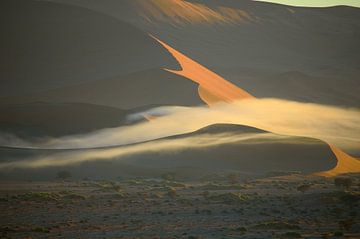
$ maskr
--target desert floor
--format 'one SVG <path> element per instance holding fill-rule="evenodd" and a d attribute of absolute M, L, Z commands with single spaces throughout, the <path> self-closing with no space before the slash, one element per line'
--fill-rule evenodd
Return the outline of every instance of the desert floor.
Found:
<path fill-rule="evenodd" d="M 360 196 L 359 191 L 360 175 L 352 175 L 353 183 L 349 189 L 336 187 L 333 178 L 293 175 L 241 180 L 233 176 L 207 178 L 196 182 L 141 178 L 133 179 L 120 179 L 112 181 L 75 180 L 44 182 L 0 182 L 0 238 L 360 238 Z"/>

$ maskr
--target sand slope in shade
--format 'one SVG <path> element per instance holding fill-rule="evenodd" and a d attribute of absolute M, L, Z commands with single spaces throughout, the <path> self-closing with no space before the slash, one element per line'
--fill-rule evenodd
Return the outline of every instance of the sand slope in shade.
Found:
<path fill-rule="evenodd" d="M 174 70 L 164 69 L 170 72 L 183 76 L 199 84 L 198 93 L 203 101 L 210 106 L 218 102 L 226 102 L 230 103 L 236 100 L 249 98 L 256 99 L 256 98 L 244 90 L 229 82 L 220 76 L 194 61 L 165 43 L 154 37 L 153 38 L 155 39 L 167 49 L 175 58 L 179 63 L 182 69 L 183 70 Z M 347 173 L 355 173 L 360 172 L 360 161 L 350 156 L 335 146 L 329 145 L 337 159 L 337 166 L 329 171 L 319 173 L 319 175 L 326 176 L 334 176 Z"/>
<path fill-rule="evenodd" d="M 347 154 L 338 148 L 330 145 L 331 149 L 335 155 L 337 159 L 337 163 L 336 167 L 330 170 L 318 173 L 316 174 L 320 176 L 330 177 L 335 176 L 346 173 L 359 173 L 360 171 L 360 161 L 357 159 Z"/>
<path fill-rule="evenodd" d="M 153 37 L 155 39 L 169 51 L 176 59 L 179 63 L 182 69 L 180 70 L 176 70 L 164 69 L 173 73 L 187 78 L 199 84 L 199 92 L 200 96 L 205 103 L 209 105 L 214 104 L 218 102 L 226 102 L 230 103 L 236 100 L 248 98 L 254 98 L 252 95 L 233 84 L 229 82 L 220 76 L 201 65 L 158 39 Z"/>

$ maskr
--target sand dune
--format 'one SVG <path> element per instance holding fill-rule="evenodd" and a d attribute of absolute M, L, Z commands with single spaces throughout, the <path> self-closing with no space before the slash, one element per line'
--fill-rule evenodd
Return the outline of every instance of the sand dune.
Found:
<path fill-rule="evenodd" d="M 176 70 L 165 69 L 168 71 L 185 77 L 199 84 L 199 93 L 203 101 L 209 105 L 219 102 L 230 102 L 241 99 L 248 98 L 255 98 L 244 90 L 227 81 L 220 76 L 201 65 L 178 51 L 174 49 L 165 43 L 156 38 L 155 38 L 158 42 L 164 46 L 175 58 L 179 63 L 182 69 L 180 71 Z"/>
<path fill-rule="evenodd" d="M 0 152 L 4 156 L 0 165 L 2 169 L 0 176 L 14 178 L 23 177 L 23 174 L 30 175 L 35 173 L 52 175 L 55 169 L 64 168 L 77 174 L 100 177 L 116 177 L 122 173 L 127 174 L 125 165 L 144 170 L 144 174 L 154 171 L 163 170 L 177 172 L 189 167 L 189 173 L 193 178 L 206 173 L 216 173 L 236 171 L 251 174 L 264 174 L 274 171 L 311 173 L 328 170 L 336 165 L 336 160 L 327 144 L 321 141 L 309 138 L 281 136 L 272 134 L 252 127 L 226 124 L 218 124 L 206 127 L 191 133 L 184 134 L 157 139 L 142 143 L 105 148 L 81 150 L 48 150 L 0 148 Z"/>
<path fill-rule="evenodd" d="M 182 67 L 182 71 L 167 70 L 169 71 L 183 76 L 200 84 L 199 92 L 200 96 L 204 102 L 211 106 L 213 104 L 219 102 L 225 102 L 230 103 L 235 100 L 250 98 L 251 100 L 256 98 L 249 93 L 234 85 L 192 60 L 163 42 L 157 39 L 176 59 Z M 336 167 L 328 172 L 323 173 L 324 176 L 335 176 L 340 174 L 349 173 L 360 172 L 360 161 L 346 154 L 346 153 L 335 147 L 330 145 L 331 148 L 337 158 L 338 162 Z"/>
<path fill-rule="evenodd" d="M 271 97 L 310 102 L 359 107 L 359 86 L 358 82 L 360 55 L 358 48 L 360 23 L 360 9 L 348 7 L 318 8 L 299 8 L 275 4 L 252 1 L 225 0 L 227 1 L 207 0 L 167 1 L 161 0 L 144 1 L 89 0 L 56 0 L 84 7 L 110 15 L 120 20 L 128 22 L 157 37 L 191 58 L 216 72 L 234 84 L 260 97 Z M 242 17 L 240 21 L 217 21 L 201 11 L 196 11 L 191 7 L 184 8 L 184 6 L 197 6 L 208 10 L 217 16 L 225 16 L 221 9 L 226 9 L 230 12 L 242 12 L 247 14 L 251 17 Z M 291 75 L 283 76 L 288 72 L 301 72 L 305 77 L 297 77 L 295 84 Z M 179 21 L 183 24 L 173 24 Z"/>
<path fill-rule="evenodd" d="M 189 1 L 187 0 L 124 0 L 120 1 L 114 0 L 108 0 L 101 2 L 96 1 L 70 0 L 54 0 L 57 2 L 67 3 L 87 7 L 92 9 L 101 10 L 108 13 L 113 12 L 115 16 L 123 15 L 129 20 L 134 18 L 134 15 L 139 16 L 138 20 L 145 22 L 143 23 L 152 24 L 165 23 L 174 26 L 181 26 L 194 24 L 202 24 L 206 25 L 211 24 L 235 24 L 247 21 L 252 20 L 251 15 L 247 12 L 243 10 L 224 6 L 209 6 L 203 3 Z"/>
<path fill-rule="evenodd" d="M 180 25 L 196 23 L 238 23 L 250 19 L 250 15 L 245 11 L 224 7 L 220 7 L 213 9 L 201 3 L 193 3 L 189 1 L 179 0 L 154 0 L 144 1 L 134 0 L 133 3 L 140 16 L 146 21 L 151 23 L 163 21 L 168 23 L 169 19 L 173 25 Z"/>
<path fill-rule="evenodd" d="M 152 0 L 147 2 L 139 1 L 109 1 L 106 8 L 100 3 L 78 0 L 73 3 L 104 12 L 116 17 L 122 21 L 91 11 L 80 8 L 58 4 L 33 1 L 21 1 L 20 15 L 16 4 L 10 1 L 5 1 L 2 17 L 7 32 L 4 47 L 6 53 L 4 58 L 6 73 L 3 77 L 14 92 L 4 92 L 4 94 L 22 94 L 24 90 L 37 91 L 83 80 L 91 82 L 22 97 L 2 99 L 2 103 L 42 101 L 55 102 L 80 102 L 100 104 L 128 108 L 136 107 L 146 104 L 193 104 L 199 99 L 195 97 L 194 85 L 183 79 L 189 79 L 199 85 L 197 90 L 201 99 L 210 106 L 219 102 L 231 102 L 241 99 L 256 98 L 241 88 L 241 78 L 236 85 L 196 62 L 203 62 L 212 69 L 222 69 L 227 72 L 240 66 L 277 72 L 291 69 L 321 73 L 328 72 L 340 72 L 350 71 L 349 75 L 356 75 L 359 58 L 357 52 L 349 49 L 356 49 L 358 11 L 351 9 L 343 9 L 346 17 L 330 10 L 291 8 L 278 5 L 257 3 L 246 1 L 206 1 Z M 323 175 L 335 175 L 343 173 L 359 171 L 358 162 L 340 150 L 330 146 L 338 160 L 337 166 Z M 41 45 L 22 45 L 27 36 L 10 34 L 13 28 L 24 30 L 19 32 L 31 35 L 39 32 L 28 26 L 38 25 L 41 33 L 34 42 Z M 176 45 L 186 55 L 155 38 L 165 49 L 141 31 L 123 21 L 130 22 L 140 28 Z M 90 33 L 74 15 L 64 17 L 63 12 L 73 12 L 96 21 L 99 25 L 86 23 L 94 31 Z M 164 66 L 168 72 L 163 78 L 156 78 L 159 72 L 143 69 Z M 338 87 L 350 90 L 351 100 L 356 100 L 356 87 L 343 87 L 341 83 Z M 84 42 L 83 39 L 91 39 L 90 45 L 72 48 L 74 42 Z M 43 18 L 47 21 L 49 13 L 56 22 L 42 26 Z M 18 61 L 8 61 L 8 56 L 21 55 L 27 53 Z M 315 85 L 325 85 L 328 78 L 317 78 Z M 310 86 L 314 82 L 300 79 L 300 86 Z M 103 80 L 109 76 L 122 74 L 121 79 Z M 145 82 L 148 72 L 154 73 L 155 78 Z M 125 77 L 123 69 L 138 72 Z M 176 76 L 180 80 L 176 84 L 167 78 Z M 70 23 L 76 22 L 68 32 L 63 32 Z M 181 70 L 174 70 L 178 66 L 171 55 L 176 59 L 181 66 Z M 16 14 L 21 17 L 20 21 L 11 17 Z M 145 115 L 149 120 L 157 120 L 151 115 Z M 64 52 L 74 53 L 75 55 L 60 55 Z M 113 5 L 122 7 L 122 11 L 118 11 Z M 55 58 L 48 57 L 46 48 L 50 49 L 49 54 Z M 291 91 L 291 87 L 286 86 L 284 91 Z M 65 41 L 59 35 L 70 37 Z M 317 101 L 316 97 L 310 97 L 310 101 Z M 40 14 L 31 15 L 27 12 L 36 12 Z M 22 68 L 22 61 L 28 68 Z M 6 65 L 15 62 L 19 65 Z M 39 64 L 40 61 L 51 65 Z M 58 45 L 59 41 L 67 44 Z M 17 54 L 19 49 L 26 49 Z M 349 82 L 344 80 L 344 86 Z M 154 96 L 160 92 L 160 96 Z"/>
<path fill-rule="evenodd" d="M 98 12 L 80 7 L 44 1 L 26 0 L 2 0 L 0 4 L 0 27 L 1 31 L 0 52 L 0 76 L 1 80 L 0 97 L 16 95 L 20 96 L 33 92 L 39 92 L 51 89 L 97 80 L 107 79 L 115 76 L 127 74 L 151 68 L 157 68 L 165 66 L 177 67 L 176 63 L 171 56 L 144 32 L 126 22 Z"/>
<path fill-rule="evenodd" d="M 197 94 L 197 84 L 187 80 L 183 77 L 176 75 L 160 69 L 147 69 L 149 70 L 139 71 L 135 73 L 108 78 L 74 85 L 32 94 L 15 97 L 0 98 L 0 104 L 9 104 L 33 102 L 65 103 L 73 103 L 73 102 L 94 104 L 120 108 L 121 109 L 130 109 L 148 105 L 179 105 L 192 106 L 202 104 L 201 100 Z"/>
<path fill-rule="evenodd" d="M 130 111 L 109 107 L 89 104 L 73 103 L 31 103 L 4 105 L 0 105 L 0 142 L 5 134 L 16 135 L 22 139 L 52 137 L 59 137 L 61 136 L 88 133 L 105 128 L 117 127 L 127 123 L 126 117 Z M 1 142 L 0 145 L 4 146 L 6 142 Z"/>
<path fill-rule="evenodd" d="M 359 173 L 360 171 L 360 160 L 356 158 L 352 157 L 344 152 L 338 148 L 334 146 L 330 146 L 332 150 L 336 156 L 337 160 L 337 164 L 336 165 L 333 169 L 326 171 L 318 173 L 316 174 L 321 176 L 330 177 L 340 175 L 346 173 Z"/>

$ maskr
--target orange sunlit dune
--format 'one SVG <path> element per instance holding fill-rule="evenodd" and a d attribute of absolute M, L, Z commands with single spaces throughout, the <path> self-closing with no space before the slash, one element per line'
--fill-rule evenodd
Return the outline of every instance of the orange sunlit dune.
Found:
<path fill-rule="evenodd" d="M 183 70 L 176 70 L 164 69 L 170 72 L 183 76 L 199 84 L 200 88 L 199 89 L 200 97 L 206 104 L 210 105 L 214 104 L 218 102 L 226 102 L 230 103 L 236 100 L 248 98 L 255 98 L 255 97 L 226 80 L 220 76 L 201 65 L 158 39 L 152 36 L 156 40 L 166 48 L 175 58 L 179 63 L 182 69 Z"/>
<path fill-rule="evenodd" d="M 330 177 L 346 173 L 356 173 L 360 172 L 360 161 L 357 159 L 347 154 L 338 148 L 330 145 L 331 148 L 337 159 L 337 163 L 336 167 L 330 170 L 323 172 L 318 173 L 317 175 L 321 176 Z"/>
<path fill-rule="evenodd" d="M 219 102 L 223 102 L 222 99 L 215 95 L 210 92 L 202 87 L 203 86 L 199 85 L 198 90 L 199 98 L 200 96 L 201 100 L 205 102 L 210 106 L 215 103 Z"/>
<path fill-rule="evenodd" d="M 155 37 L 150 35 L 168 50 L 173 55 L 180 65 L 182 69 L 180 70 L 176 70 L 164 69 L 170 72 L 183 76 L 199 84 L 198 92 L 201 99 L 210 106 L 217 103 L 222 102 L 230 103 L 237 100 L 246 99 L 257 99 L 246 91 L 229 82 L 220 76 L 201 65 L 168 45 Z M 318 175 L 327 176 L 334 176 L 347 173 L 356 173 L 360 172 L 360 161 L 347 154 L 335 146 L 329 145 L 331 149 L 334 153 L 337 159 L 337 166 L 329 171 L 319 173 Z"/>

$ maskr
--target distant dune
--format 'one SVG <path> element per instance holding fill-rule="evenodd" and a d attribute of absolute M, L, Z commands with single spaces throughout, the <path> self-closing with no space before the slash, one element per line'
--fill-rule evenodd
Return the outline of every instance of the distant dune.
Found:
<path fill-rule="evenodd" d="M 292 100 L 301 100 L 307 102 L 324 103 L 359 107 L 360 100 L 358 78 L 360 71 L 360 49 L 358 45 L 360 38 L 360 9 L 350 7 L 312 8 L 292 7 L 283 5 L 245 0 L 226 0 L 222 1 L 212 0 L 189 0 L 183 1 L 173 0 L 169 1 L 159 0 L 143 1 L 139 0 L 106 0 L 102 1 L 92 0 L 55 0 L 84 7 L 107 14 L 130 23 L 155 36 L 189 57 L 223 76 L 231 82 L 245 89 L 253 89 L 252 93 L 260 97 L 285 97 Z M 303 77 L 297 77 L 294 84 L 292 76 L 282 75 L 288 72 L 300 72 Z"/>
<path fill-rule="evenodd" d="M 42 92 L 15 97 L 10 97 L 0 98 L 0 104 L 8 104 L 32 102 L 42 102 L 59 103 L 66 102 L 70 103 L 74 102 L 87 103 L 115 107 L 122 109 L 129 109 L 149 105 L 196 105 L 203 104 L 197 93 L 197 85 L 184 77 L 178 76 L 160 69 L 150 69 L 126 75 L 121 75 L 116 77 L 94 81 L 79 84 L 60 88 Z"/>
<path fill-rule="evenodd" d="M 0 23 L 1 27 L 0 56 L 0 75 L 1 81 L 0 96 L 22 95 L 32 92 L 37 92 L 77 84 L 81 82 L 87 82 L 104 79 L 147 69 L 166 66 L 177 67 L 176 63 L 167 52 L 144 32 L 129 24 L 101 13 L 83 8 L 74 6 L 43 1 L 25 0 L 2 0 L 0 4 Z"/>
<path fill-rule="evenodd" d="M 12 140 L 12 134 L 24 138 L 55 137 L 73 134 L 91 133 L 96 130 L 127 124 L 126 117 L 129 113 L 155 105 L 194 106 L 205 103 L 211 106 L 216 103 L 248 98 L 275 97 L 315 103 L 359 107 L 360 41 L 360 10 L 348 7 L 322 8 L 300 8 L 250 1 L 226 0 L 222 1 L 210 0 L 103 0 L 62 0 L 46 1 L 24 0 L 5 0 L 0 2 L 0 23 L 3 36 L 0 41 L 0 76 L 2 83 L 0 90 L 0 132 Z M 96 161 L 48 169 L 12 169 L 1 171 L 0 178 L 52 178 L 57 169 L 68 169 L 82 176 L 115 177 L 122 173 L 133 173 L 137 175 L 154 175 L 161 172 L 188 169 L 192 176 L 208 173 L 237 171 L 253 174 L 265 174 L 272 171 L 297 171 L 325 176 L 334 176 L 345 173 L 360 172 L 359 160 L 353 158 L 334 146 L 316 139 L 293 136 L 282 136 L 245 126 L 227 125 L 213 125 L 191 133 L 144 142 L 157 144 L 162 141 L 187 140 L 193 137 L 221 137 L 225 134 L 241 138 L 251 134 L 250 139 L 226 142 L 201 148 L 191 146 L 177 150 L 156 150 L 152 148 L 119 159 L 115 156 L 105 158 L 116 160 L 107 161 L 95 160 L 99 150 L 120 150 L 124 147 L 136 147 L 141 144 L 102 149 L 80 150 L 41 150 L 1 147 L 1 162 L 14 162 L 70 152 L 84 153 Z M 145 119 L 156 120 L 156 116 L 142 115 Z"/>
<path fill-rule="evenodd" d="M 6 105 L 0 105 L 0 135 L 5 133 L 14 134 L 24 139 L 47 137 L 56 137 L 76 134 L 87 133 L 105 128 L 117 127 L 126 124 L 126 116 L 131 112 L 115 108 L 88 104 L 74 103 L 30 103 Z"/>
<path fill-rule="evenodd" d="M 43 176 L 49 178 L 53 177 L 55 171 L 62 169 L 71 170 L 76 176 L 103 177 L 114 177 L 122 175 L 129 175 L 128 167 L 133 169 L 132 173 L 141 176 L 148 175 L 158 176 L 162 172 L 181 172 L 188 169 L 188 177 L 196 178 L 206 174 L 237 171 L 246 174 L 257 174 L 262 175 L 271 172 L 294 172 L 311 173 L 329 170 L 336 165 L 336 159 L 329 146 L 318 140 L 299 137 L 280 137 L 261 130 L 245 126 L 224 124 L 212 125 L 191 133 L 150 141 L 155 144 L 164 140 L 181 140 L 204 136 L 224 134 L 230 134 L 239 138 L 239 142 L 234 142 L 202 148 L 184 148 L 180 150 L 162 150 L 150 149 L 142 153 L 126 156 L 119 159 L 105 160 L 91 161 L 80 164 L 60 166 L 52 168 L 2 170 L 0 174 L 2 178 L 27 178 Z M 4 156 L 2 162 L 28 159 L 32 156 L 46 156 L 55 155 L 63 150 L 33 150 L 2 148 L 0 153 Z M 96 158 L 97 150 L 88 150 L 83 153 L 88 153 Z M 256 139 L 241 140 L 242 136 L 253 135 Z M 113 150 L 121 150 L 121 146 L 107 149 L 110 153 Z M 71 150 L 76 153 L 82 150 Z M 255 135 L 261 136 L 257 140 Z"/>

